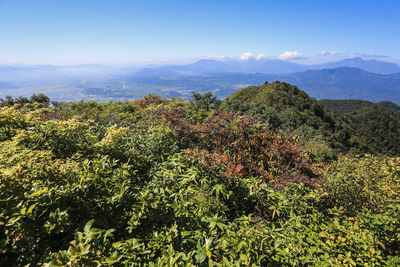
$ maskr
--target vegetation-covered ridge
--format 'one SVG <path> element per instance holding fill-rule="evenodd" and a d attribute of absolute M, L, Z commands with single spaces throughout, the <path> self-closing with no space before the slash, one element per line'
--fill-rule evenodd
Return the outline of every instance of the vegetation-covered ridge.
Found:
<path fill-rule="evenodd" d="M 343 117 L 354 130 L 354 133 L 358 140 L 361 146 L 361 151 L 367 151 L 370 153 L 382 153 L 390 155 L 399 155 L 400 151 L 400 106 L 397 105 L 389 101 L 384 101 L 375 103 L 359 100 L 320 100 L 319 102 L 324 105 L 330 110 L 344 115 Z"/>
<path fill-rule="evenodd" d="M 352 130 L 347 123 L 338 116 L 330 112 L 322 105 L 295 86 L 282 82 L 275 82 L 270 84 L 266 83 L 260 86 L 253 86 L 241 89 L 234 93 L 223 102 L 222 107 L 226 111 L 248 116 L 252 117 L 258 120 L 267 122 L 270 129 L 282 131 L 285 133 L 296 133 L 303 136 L 313 137 L 320 136 L 325 142 L 330 147 L 340 151 L 344 151 L 356 147 L 355 141 L 351 140 L 352 134 Z"/>
<path fill-rule="evenodd" d="M 350 105 L 359 106 L 367 103 L 369 108 L 359 110 L 350 114 L 343 115 L 330 112 L 323 104 L 328 101 L 319 102 L 294 86 L 287 83 L 273 82 L 275 83 L 248 87 L 237 91 L 225 100 L 221 107 L 226 111 L 252 117 L 258 120 L 267 122 L 269 128 L 273 130 L 291 134 L 296 133 L 304 138 L 301 142 L 305 142 L 315 152 L 311 156 L 326 159 L 340 153 L 352 153 L 358 154 L 369 153 L 373 154 L 380 153 L 391 155 L 400 155 L 400 114 L 391 110 L 397 106 L 390 102 L 383 102 L 379 105 L 364 101 L 357 100 L 345 102 L 339 101 L 330 101 L 328 107 L 331 111 L 334 107 L 339 108 Z"/>
<path fill-rule="evenodd" d="M 369 101 L 354 99 L 345 100 L 329 99 L 322 99 L 318 101 L 329 109 L 328 110 L 341 114 L 346 114 L 354 112 L 367 107 L 378 106 L 384 107 L 396 112 L 400 113 L 400 106 L 390 101 L 383 101 L 376 103 L 371 102 Z"/>
<path fill-rule="evenodd" d="M 351 119 L 329 112 L 325 107 L 295 87 L 285 83 L 272 83 L 240 90 L 224 101 L 220 101 L 211 94 L 193 94 L 191 102 L 176 98 L 165 99 L 152 95 L 130 102 L 101 104 L 96 102 L 52 103 L 45 95 L 36 95 L 29 98 L 7 98 L 0 103 L 0 265 L 61 266 L 164 266 L 168 265 L 209 266 L 338 266 L 375 265 L 398 266 L 400 262 L 400 158 L 382 149 L 376 153 L 369 153 L 369 139 L 363 120 L 369 116 L 361 114 Z M 388 145 L 395 137 L 389 134 L 381 141 Z"/>

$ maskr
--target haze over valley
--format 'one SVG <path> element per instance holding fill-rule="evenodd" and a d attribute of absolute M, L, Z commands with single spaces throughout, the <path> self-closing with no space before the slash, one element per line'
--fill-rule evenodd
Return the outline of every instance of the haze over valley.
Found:
<path fill-rule="evenodd" d="M 394 63 L 357 57 L 320 64 L 301 64 L 283 60 L 273 59 L 222 60 L 204 59 L 189 64 L 171 65 L 157 65 L 142 67 L 135 67 L 87 64 L 83 65 L 60 66 L 52 65 L 0 65 L 0 97 L 11 96 L 29 96 L 35 93 L 43 93 L 58 101 L 94 100 L 103 102 L 112 100 L 117 101 L 140 98 L 147 94 L 154 94 L 169 98 L 173 97 L 190 98 L 192 91 L 200 93 L 212 92 L 223 99 L 238 89 L 251 85 L 257 85 L 265 82 L 284 81 L 295 85 L 317 99 L 327 98 L 338 99 L 359 99 L 377 102 L 387 100 L 400 104 L 400 66 Z"/>

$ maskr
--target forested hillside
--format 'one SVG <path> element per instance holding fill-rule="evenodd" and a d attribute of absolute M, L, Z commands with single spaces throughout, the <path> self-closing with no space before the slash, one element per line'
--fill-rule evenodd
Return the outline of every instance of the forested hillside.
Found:
<path fill-rule="evenodd" d="M 390 155 L 400 155 L 400 114 L 386 108 L 377 106 L 371 106 L 373 107 L 368 107 L 349 114 L 344 117 L 348 120 L 350 126 L 356 131 L 356 135 L 361 139 L 360 143 L 364 146 L 363 150 L 372 153 L 382 153 Z"/>
<path fill-rule="evenodd" d="M 338 116 L 330 112 L 316 100 L 308 96 L 305 92 L 300 90 L 296 87 L 286 83 L 275 82 L 271 84 L 266 83 L 261 86 L 254 86 L 241 89 L 237 91 L 229 97 L 225 99 L 221 107 L 228 112 L 233 112 L 239 115 L 245 115 L 267 123 L 270 129 L 288 134 L 293 133 L 316 141 L 322 144 L 326 144 L 337 151 L 345 152 L 358 146 L 352 139 L 352 129 Z"/>
<path fill-rule="evenodd" d="M 385 101 L 374 103 L 368 101 L 356 100 L 320 100 L 319 102 L 328 108 L 328 109 L 343 115 L 343 118 L 354 131 L 354 135 L 358 140 L 358 142 L 361 146 L 360 151 L 372 153 L 382 153 L 390 155 L 400 155 L 400 106 L 397 105 L 389 101 Z"/>
<path fill-rule="evenodd" d="M 291 84 L 277 82 L 241 89 L 223 101 L 210 94 L 193 94 L 191 102 L 177 98 L 165 99 L 152 95 L 131 102 L 109 103 L 86 102 L 66 103 L 51 102 L 45 95 L 34 95 L 30 98 L 7 98 L 0 101 L 0 266 L 11 266 L 181 266 L 400 266 L 400 155 L 398 136 L 400 121 L 396 113 L 381 107 L 364 108 L 345 117 L 329 111 L 321 104 Z"/>
<path fill-rule="evenodd" d="M 380 106 L 394 111 L 400 113 L 400 106 L 392 102 L 388 101 L 383 101 L 376 103 L 371 102 L 369 101 L 352 99 L 348 100 L 344 100 L 322 99 L 318 101 L 325 106 L 328 110 L 339 113 L 340 114 L 346 114 L 357 111 L 365 107 Z"/>
<path fill-rule="evenodd" d="M 223 101 L 221 107 L 224 111 L 233 112 L 239 115 L 245 115 L 266 123 L 270 129 L 285 134 L 297 134 L 300 138 L 299 142 L 310 148 L 312 158 L 328 158 L 339 153 L 351 153 L 360 154 L 369 153 L 373 154 L 380 153 L 391 155 L 400 155 L 400 114 L 396 112 L 398 105 L 387 101 L 376 103 L 358 100 L 317 100 L 308 96 L 305 92 L 292 85 L 282 82 L 273 82 L 275 83 L 248 87 L 237 91 Z M 340 112 L 330 112 L 329 110 Z"/>

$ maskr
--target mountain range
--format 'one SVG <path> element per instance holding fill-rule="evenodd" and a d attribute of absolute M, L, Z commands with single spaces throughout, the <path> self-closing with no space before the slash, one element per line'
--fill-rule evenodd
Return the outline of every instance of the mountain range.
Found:
<path fill-rule="evenodd" d="M 382 74 L 400 73 L 400 66 L 394 63 L 375 60 L 365 60 L 359 57 L 356 57 L 333 62 L 331 62 L 320 64 L 302 64 L 281 60 L 272 59 L 256 60 L 233 60 L 221 61 L 210 59 L 203 59 L 191 64 L 181 65 L 174 65 L 146 68 L 140 71 L 141 72 L 146 74 L 155 73 L 162 74 L 172 73 L 189 74 L 198 74 L 228 72 L 254 73 L 258 72 L 272 74 L 287 74 L 309 70 L 329 69 L 343 67 L 352 67 L 361 69 L 370 72 Z"/>
<path fill-rule="evenodd" d="M 246 86 L 263 84 L 264 82 L 283 81 L 296 85 L 313 97 L 320 99 L 326 98 L 335 99 L 360 99 L 376 102 L 388 100 L 400 104 L 400 66 L 393 63 L 375 60 L 365 60 L 361 58 L 353 58 L 321 64 L 308 65 L 279 60 L 232 60 L 220 61 L 212 59 L 203 59 L 191 64 L 177 65 L 151 66 L 140 69 L 133 67 L 122 67 L 94 65 L 60 66 L 43 65 L 29 66 L 0 66 L 0 98 L 7 95 L 18 96 L 22 95 L 28 96 L 34 93 L 45 93 L 55 100 L 62 101 L 93 100 L 100 101 L 119 100 L 137 98 L 150 93 L 159 95 L 163 97 L 176 97 L 189 98 L 192 91 L 203 93 L 210 91 L 223 99 L 235 91 Z"/>

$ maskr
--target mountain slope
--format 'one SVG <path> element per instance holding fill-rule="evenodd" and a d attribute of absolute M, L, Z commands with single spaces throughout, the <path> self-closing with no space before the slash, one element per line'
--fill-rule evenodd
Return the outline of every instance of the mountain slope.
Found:
<path fill-rule="evenodd" d="M 400 106 L 393 103 L 394 102 L 387 101 L 383 101 L 376 103 L 371 102 L 369 101 L 349 99 L 349 100 L 326 99 L 322 99 L 318 101 L 325 106 L 328 110 L 341 114 L 346 114 L 357 111 L 361 109 L 366 107 L 379 106 L 384 107 L 393 111 L 400 113 Z"/>
<path fill-rule="evenodd" d="M 381 106 L 389 109 L 398 113 L 400 113 L 400 106 L 390 101 L 383 101 L 376 103 Z"/>
<path fill-rule="evenodd" d="M 319 102 L 294 86 L 283 82 L 273 82 L 275 83 L 248 87 L 237 91 L 223 101 L 221 107 L 226 111 L 249 116 L 268 123 L 270 128 L 278 131 L 297 134 L 308 140 L 311 150 L 319 150 L 318 145 L 325 144 L 337 152 L 372 153 L 382 153 L 390 155 L 400 155 L 400 114 L 380 105 L 369 102 L 353 100 L 349 102 L 359 109 L 349 114 L 342 116 L 330 112 Z M 383 104 L 388 106 L 388 102 Z"/>
<path fill-rule="evenodd" d="M 316 100 L 294 86 L 287 83 L 275 82 L 274 83 L 248 87 L 237 91 L 223 101 L 222 108 L 227 111 L 250 116 L 262 121 L 267 121 L 272 129 L 288 132 L 295 132 L 298 134 L 312 138 L 318 136 L 322 136 L 329 146 L 340 151 L 346 151 L 351 147 L 355 146 L 350 139 L 352 134 L 350 128 L 342 119 L 330 112 L 321 104 Z"/>
<path fill-rule="evenodd" d="M 349 124 L 355 131 L 356 134 L 359 139 L 362 146 L 361 150 L 371 153 L 381 153 L 394 156 L 400 154 L 400 114 L 386 108 L 375 105 L 374 104 L 373 106 L 367 107 L 346 115 L 345 117 Z"/>

